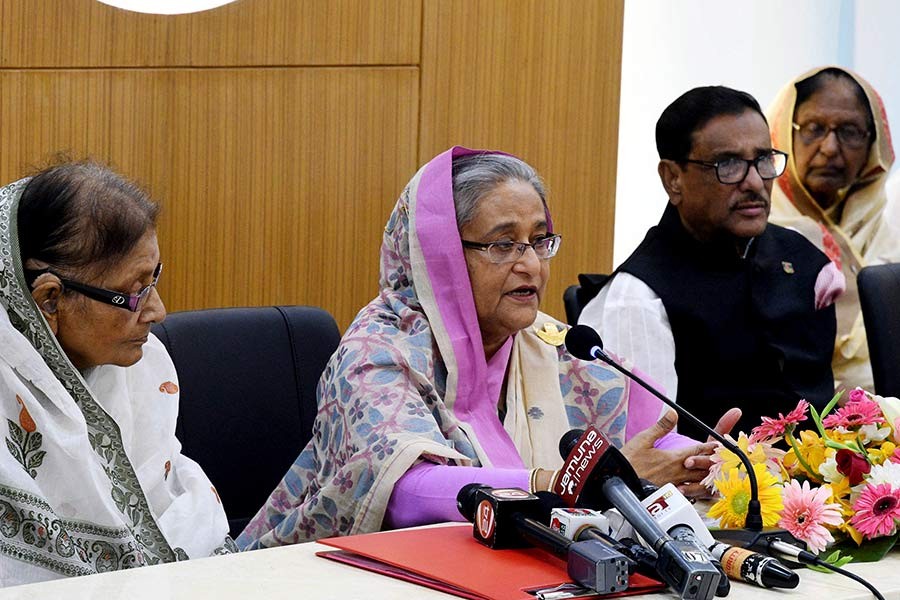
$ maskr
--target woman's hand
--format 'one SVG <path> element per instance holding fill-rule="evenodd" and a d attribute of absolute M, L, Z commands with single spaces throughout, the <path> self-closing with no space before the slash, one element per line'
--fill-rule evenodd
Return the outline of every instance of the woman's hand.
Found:
<path fill-rule="evenodd" d="M 718 444 L 710 438 L 706 443 L 700 443 L 672 450 L 662 450 L 654 447 L 655 442 L 672 431 L 677 423 L 677 413 L 670 409 L 656 424 L 634 436 L 621 450 L 640 476 L 659 486 L 669 482 L 675 483 L 686 496 L 693 497 L 705 495 L 707 491 L 699 482 L 706 476 L 711 465 L 711 456 Z M 715 428 L 717 432 L 724 435 L 732 429 L 742 415 L 738 408 L 732 408 L 720 418 Z"/>

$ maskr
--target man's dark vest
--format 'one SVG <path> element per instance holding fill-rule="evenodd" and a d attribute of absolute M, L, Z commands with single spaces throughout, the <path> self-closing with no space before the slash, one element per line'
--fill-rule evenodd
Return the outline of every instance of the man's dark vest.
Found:
<path fill-rule="evenodd" d="M 726 409 L 737 405 L 744 413 L 734 432 L 747 431 L 760 424 L 761 415 L 776 417 L 793 409 L 801 397 L 820 409 L 832 397 L 834 388 L 831 361 L 836 330 L 835 307 L 815 310 L 815 281 L 829 259 L 798 233 L 769 223 L 764 233 L 753 240 L 745 257 L 739 257 L 733 239 L 702 243 L 693 238 L 683 226 L 675 206 L 669 204 L 658 226 L 651 228 L 644 241 L 617 271 L 629 273 L 644 281 L 663 301 L 673 333 L 675 344 L 675 367 L 678 377 L 677 402 L 712 427 Z M 680 421 L 679 432 L 705 441 L 706 435 Z"/>

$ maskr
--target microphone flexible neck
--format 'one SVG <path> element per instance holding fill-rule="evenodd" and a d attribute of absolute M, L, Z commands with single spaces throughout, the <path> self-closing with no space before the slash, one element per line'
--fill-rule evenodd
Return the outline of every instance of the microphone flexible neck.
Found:
<path fill-rule="evenodd" d="M 748 504 L 745 528 L 754 531 L 761 531 L 763 527 L 757 480 L 752 464 L 746 454 L 734 443 L 659 392 L 651 385 L 635 374 L 623 368 L 598 346 L 593 346 L 590 352 L 593 357 L 606 363 L 627 377 L 632 379 L 678 413 L 680 417 L 687 419 L 690 423 L 703 430 L 738 457 L 746 469 L 749 480 L 751 497 Z"/>

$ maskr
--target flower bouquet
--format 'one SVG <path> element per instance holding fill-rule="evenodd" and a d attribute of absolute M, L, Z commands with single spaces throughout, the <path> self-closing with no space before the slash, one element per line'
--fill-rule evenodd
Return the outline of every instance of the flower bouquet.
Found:
<path fill-rule="evenodd" d="M 773 418 L 764 417 L 762 424 L 754 429 L 749 437 L 741 432 L 737 445 L 747 453 L 757 477 L 764 526 L 785 528 L 816 554 L 833 547 L 824 560 L 841 565 L 850 560 L 865 561 L 879 560 L 897 541 L 900 516 L 900 399 L 876 396 L 858 388 L 850 391 L 847 403 L 838 408 L 839 392 L 820 412 L 803 400 L 790 413 Z M 749 481 L 743 465 L 735 454 L 720 446 L 713 457 L 713 466 L 704 483 L 717 498 L 707 514 L 724 528 L 743 527 L 750 495 Z M 811 418 L 815 429 L 798 430 L 798 425 Z M 783 438 L 785 450 L 774 446 Z"/>

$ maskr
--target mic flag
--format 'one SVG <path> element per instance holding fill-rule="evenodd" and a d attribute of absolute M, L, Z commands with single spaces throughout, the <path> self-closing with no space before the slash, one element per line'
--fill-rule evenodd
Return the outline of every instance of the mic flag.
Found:
<path fill-rule="evenodd" d="M 642 489 L 639 479 L 627 460 L 597 428 L 590 426 L 584 431 L 575 429 L 564 434 L 560 441 L 560 453 L 564 461 L 552 491 L 560 496 L 567 507 L 610 508 L 611 504 L 604 494 L 602 488 L 602 483 L 597 475 L 601 473 L 605 476 L 618 476 L 632 490 L 640 494 Z"/>

